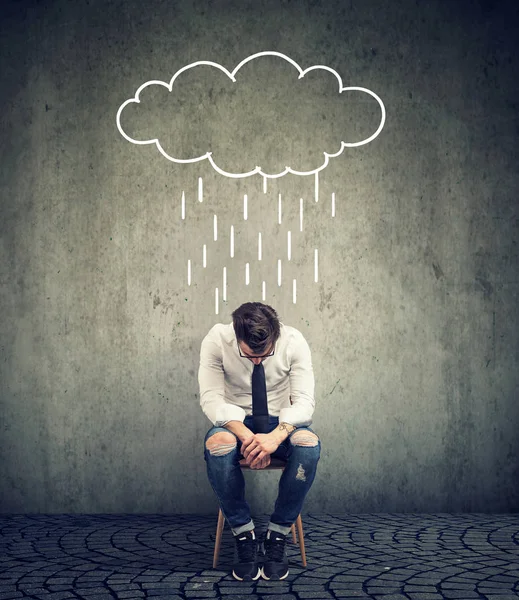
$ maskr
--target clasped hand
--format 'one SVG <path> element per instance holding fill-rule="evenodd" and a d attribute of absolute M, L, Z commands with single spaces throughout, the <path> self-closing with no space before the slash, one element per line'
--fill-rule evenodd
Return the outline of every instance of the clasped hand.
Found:
<path fill-rule="evenodd" d="M 255 434 L 242 442 L 241 451 L 242 454 L 246 460 L 246 464 L 252 469 L 262 469 L 268 466 L 271 461 L 271 455 L 279 446 L 278 442 L 269 434 Z"/>

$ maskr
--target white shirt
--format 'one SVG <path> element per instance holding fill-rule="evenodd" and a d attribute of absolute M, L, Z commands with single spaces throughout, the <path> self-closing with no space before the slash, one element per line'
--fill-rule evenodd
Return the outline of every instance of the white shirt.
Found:
<path fill-rule="evenodd" d="M 233 323 L 214 325 L 202 342 L 198 377 L 200 389 L 200 404 L 205 414 L 215 426 L 222 426 L 230 420 L 243 421 L 246 415 L 252 415 L 252 373 L 254 365 L 249 359 L 240 357 Z M 280 324 L 280 336 L 275 345 L 275 354 L 263 360 L 267 390 L 268 408 L 270 416 L 279 416 L 279 422 L 285 422 L 295 426 L 307 426 L 311 424 L 315 405 L 314 396 L 314 379 L 310 348 L 301 333 L 293 327 Z"/>

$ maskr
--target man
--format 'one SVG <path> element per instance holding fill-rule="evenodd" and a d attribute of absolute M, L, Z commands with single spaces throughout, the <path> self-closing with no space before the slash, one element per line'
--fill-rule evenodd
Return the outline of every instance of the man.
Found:
<path fill-rule="evenodd" d="M 199 378 L 201 407 L 213 425 L 206 435 L 204 452 L 209 480 L 235 538 L 237 558 L 233 567 L 233 577 L 238 580 L 256 580 L 261 576 L 267 580 L 285 579 L 289 572 L 285 547 L 286 537 L 301 511 L 305 497 L 313 482 L 320 453 L 320 440 L 309 427 L 314 410 L 314 381 L 310 349 L 304 337 L 298 330 L 280 323 L 276 311 L 270 306 L 257 302 L 244 304 L 234 311 L 232 324 L 216 324 L 202 341 L 200 356 Z M 280 479 L 278 495 L 265 537 L 262 567 L 258 564 L 258 540 L 245 496 L 245 481 L 238 461 L 244 458 L 251 469 L 262 469 L 270 464 L 271 456 L 286 460 L 286 466 Z"/>

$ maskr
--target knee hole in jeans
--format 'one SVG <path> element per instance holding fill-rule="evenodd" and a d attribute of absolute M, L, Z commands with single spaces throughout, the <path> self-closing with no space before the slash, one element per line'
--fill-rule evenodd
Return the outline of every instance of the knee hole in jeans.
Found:
<path fill-rule="evenodd" d="M 301 430 L 293 433 L 290 440 L 293 445 L 300 446 L 317 446 L 319 439 L 315 434 L 309 431 L 305 430 Z"/>
<path fill-rule="evenodd" d="M 209 437 L 206 442 L 206 447 L 211 455 L 220 456 L 228 454 L 236 448 L 237 444 L 236 437 L 232 433 L 222 432 L 218 432 Z"/>

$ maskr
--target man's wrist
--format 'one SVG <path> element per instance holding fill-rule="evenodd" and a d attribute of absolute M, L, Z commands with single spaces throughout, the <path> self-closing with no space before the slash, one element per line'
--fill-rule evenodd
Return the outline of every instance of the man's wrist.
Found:
<path fill-rule="evenodd" d="M 283 442 L 297 427 L 291 424 L 285 422 L 281 422 L 272 432 L 275 436 L 279 443 Z"/>

